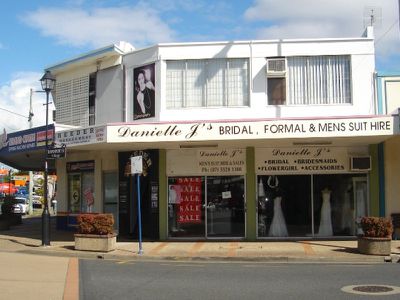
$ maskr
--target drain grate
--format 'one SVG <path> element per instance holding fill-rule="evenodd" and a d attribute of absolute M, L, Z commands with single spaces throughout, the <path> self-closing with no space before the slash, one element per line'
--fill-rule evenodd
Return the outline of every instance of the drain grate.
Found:
<path fill-rule="evenodd" d="M 368 285 L 364 286 L 357 286 L 352 289 L 355 291 L 366 293 L 384 293 L 395 290 L 393 288 L 386 286 Z"/>
<path fill-rule="evenodd" d="M 400 287 L 395 286 L 383 285 L 349 285 L 351 286 L 346 286 L 341 289 L 344 292 L 356 294 L 367 295 L 387 295 L 400 294 Z"/>

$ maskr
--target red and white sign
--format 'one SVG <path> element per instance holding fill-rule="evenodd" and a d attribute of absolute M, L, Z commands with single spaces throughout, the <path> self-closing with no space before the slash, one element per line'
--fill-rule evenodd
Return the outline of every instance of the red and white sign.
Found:
<path fill-rule="evenodd" d="M 201 223 L 202 211 L 202 198 L 201 181 L 201 177 L 181 177 L 176 182 L 175 186 L 180 185 L 180 190 L 178 203 L 178 212 L 177 214 L 178 218 L 177 223 Z"/>

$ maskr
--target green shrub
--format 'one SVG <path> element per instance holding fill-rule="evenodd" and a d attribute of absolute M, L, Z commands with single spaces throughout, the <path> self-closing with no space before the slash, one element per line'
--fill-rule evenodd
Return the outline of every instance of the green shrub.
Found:
<path fill-rule="evenodd" d="M 82 234 L 87 234 L 106 235 L 114 233 L 113 223 L 114 225 L 114 219 L 112 214 L 81 214 L 77 216 L 78 228 L 78 232 Z"/>
<path fill-rule="evenodd" d="M 360 224 L 363 231 L 365 237 L 369 237 L 388 238 L 392 236 L 393 228 L 391 220 L 389 218 L 377 217 L 362 217 L 360 221 Z"/>

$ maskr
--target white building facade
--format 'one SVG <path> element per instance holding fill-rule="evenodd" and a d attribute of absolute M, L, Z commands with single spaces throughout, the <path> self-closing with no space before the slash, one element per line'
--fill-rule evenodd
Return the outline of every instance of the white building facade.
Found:
<path fill-rule="evenodd" d="M 374 42 L 370 28 L 363 37 L 340 39 L 283 40 L 161 44 L 138 50 L 126 44 L 113 45 L 47 68 L 56 76 L 57 84 L 54 100 L 56 108 L 56 122 L 76 127 L 56 133 L 56 142 L 67 145 L 67 157 L 56 161 L 58 181 L 58 228 L 74 228 L 75 216 L 83 212 L 108 212 L 114 214 L 119 235 L 137 236 L 137 200 L 139 192 L 142 206 L 143 237 L 150 240 L 187 239 L 255 239 L 339 237 L 357 235 L 357 218 L 366 215 L 380 215 L 380 182 L 378 145 L 398 133 L 398 117 L 379 111 L 375 85 Z M 143 172 L 138 179 L 130 173 L 130 157 L 142 156 Z"/>

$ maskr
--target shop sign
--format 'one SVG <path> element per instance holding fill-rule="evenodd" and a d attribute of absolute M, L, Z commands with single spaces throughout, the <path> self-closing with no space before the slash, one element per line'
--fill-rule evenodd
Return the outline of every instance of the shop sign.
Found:
<path fill-rule="evenodd" d="M 105 142 L 106 138 L 106 131 L 105 126 L 101 126 L 97 127 L 91 127 L 80 129 L 75 129 L 57 132 L 56 137 L 56 142 L 61 143 L 67 145 L 73 145 L 92 144 L 96 143 Z"/>
<path fill-rule="evenodd" d="M 0 134 L 0 152 L 6 154 L 20 152 L 35 150 L 43 148 L 45 146 L 46 136 L 46 126 L 39 127 L 33 128 L 26 130 L 20 131 L 7 134 L 4 128 L 2 136 Z M 47 134 L 48 144 L 51 144 L 53 142 L 54 132 L 54 124 L 49 124 L 47 128 Z"/>
<path fill-rule="evenodd" d="M 71 172 L 88 171 L 93 171 L 95 166 L 95 162 L 93 161 L 82 161 L 78 162 L 68 162 L 67 165 L 67 172 Z"/>
<path fill-rule="evenodd" d="M 200 174 L 241 174 L 245 173 L 245 150 L 241 149 L 236 149 L 210 150 L 204 149 L 206 150 L 198 150 L 197 153 L 198 170 Z"/>
<path fill-rule="evenodd" d="M 169 124 L 143 124 L 111 125 L 107 126 L 107 142 L 111 143 L 132 142 L 201 141 L 220 140 L 253 139 L 309 138 L 314 138 L 375 136 L 385 136 L 392 135 L 398 132 L 398 128 L 394 126 L 394 116 L 386 116 L 384 117 L 356 118 L 327 119 L 311 120 L 263 120 L 248 122 L 212 122 Z"/>
<path fill-rule="evenodd" d="M 255 158 L 256 174 L 312 174 L 335 173 L 344 173 L 349 171 L 349 164 L 350 158 L 347 152 L 347 148 L 335 147 L 295 147 L 291 148 L 255 148 Z"/>
<path fill-rule="evenodd" d="M 167 150 L 167 174 L 172 176 L 177 175 L 242 175 L 246 173 L 246 149 L 183 149 L 179 150 Z"/>
<path fill-rule="evenodd" d="M 61 147 L 49 147 L 47 150 L 47 157 L 48 159 L 52 159 L 65 158 L 66 156 L 66 149 L 65 145 Z"/>

